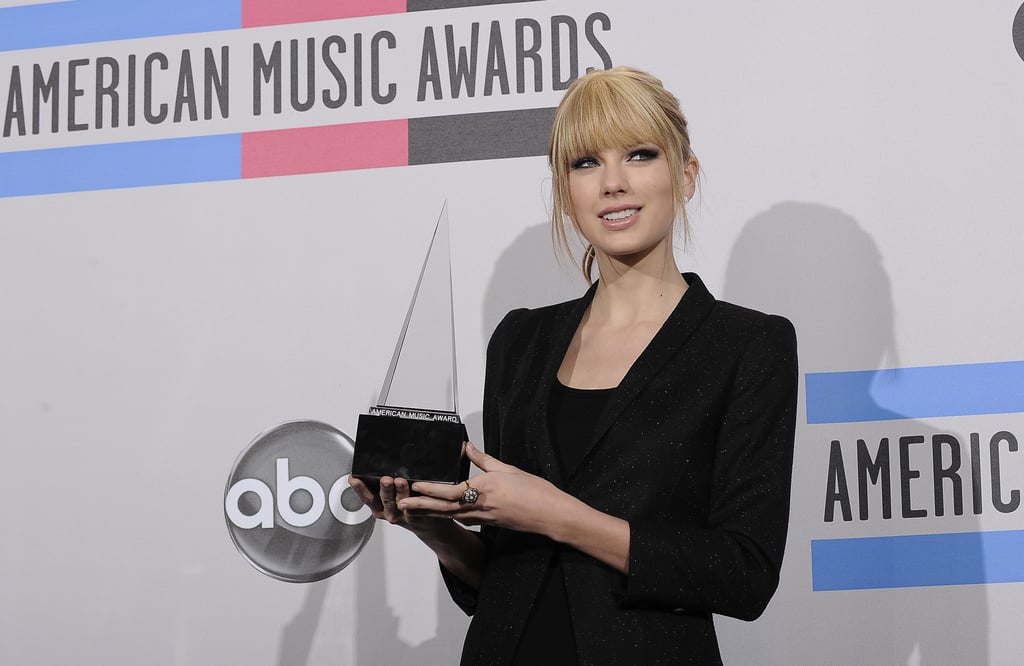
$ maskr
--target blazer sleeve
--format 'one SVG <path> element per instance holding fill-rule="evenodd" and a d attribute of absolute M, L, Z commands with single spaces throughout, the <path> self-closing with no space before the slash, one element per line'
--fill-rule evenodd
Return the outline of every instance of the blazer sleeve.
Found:
<path fill-rule="evenodd" d="M 505 374 L 505 365 L 507 358 L 506 343 L 509 329 L 513 328 L 519 316 L 525 310 L 515 310 L 508 313 L 497 326 L 488 343 L 486 358 L 483 403 L 483 424 L 484 450 L 489 454 L 500 459 L 500 421 L 498 405 L 499 388 L 507 378 Z M 473 615 L 476 609 L 478 590 L 457 578 L 441 565 L 442 577 L 453 600 L 467 615 Z M 489 552 L 497 528 L 482 525 L 479 534 Z"/>
<path fill-rule="evenodd" d="M 655 518 L 631 522 L 629 571 L 619 595 L 622 606 L 656 606 L 679 612 L 710 612 L 751 620 L 761 615 L 777 586 L 787 532 L 798 380 L 795 331 L 787 319 L 765 315 L 759 334 L 753 335 L 741 357 L 715 441 L 708 520 L 705 527 L 698 529 Z"/>

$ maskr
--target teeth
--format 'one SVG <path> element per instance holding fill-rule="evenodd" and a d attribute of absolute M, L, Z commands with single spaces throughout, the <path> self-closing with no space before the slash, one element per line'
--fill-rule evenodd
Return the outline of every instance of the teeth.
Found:
<path fill-rule="evenodd" d="M 614 221 L 624 219 L 636 213 L 638 209 L 634 209 L 626 209 L 621 211 L 613 212 L 604 215 L 603 218 L 610 221 Z"/>

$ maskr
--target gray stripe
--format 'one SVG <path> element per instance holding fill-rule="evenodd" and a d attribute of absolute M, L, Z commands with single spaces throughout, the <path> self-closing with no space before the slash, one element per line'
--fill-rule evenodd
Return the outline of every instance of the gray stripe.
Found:
<path fill-rule="evenodd" d="M 409 119 L 409 165 L 546 155 L 555 108 L 546 108 Z"/>
<path fill-rule="evenodd" d="M 541 0 L 407 0 L 407 12 L 425 11 L 480 6 L 504 4 L 510 4 L 522 2 L 535 2 Z"/>

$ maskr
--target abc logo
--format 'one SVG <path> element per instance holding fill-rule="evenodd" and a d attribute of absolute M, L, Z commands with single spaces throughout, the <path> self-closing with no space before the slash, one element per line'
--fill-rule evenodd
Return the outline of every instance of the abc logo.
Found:
<path fill-rule="evenodd" d="M 1022 4 L 1018 10 L 1015 16 L 1012 27 L 1012 38 L 1016 49 L 1019 56 L 1024 60 L 1024 4 Z"/>
<path fill-rule="evenodd" d="M 226 485 L 224 500 L 225 518 L 230 535 L 238 550 L 255 568 L 272 577 L 289 582 L 313 582 L 337 573 L 356 557 L 371 535 L 374 523 L 372 516 L 348 485 L 353 452 L 353 440 L 331 426 L 317 421 L 297 421 L 280 425 L 258 436 L 237 458 Z"/>

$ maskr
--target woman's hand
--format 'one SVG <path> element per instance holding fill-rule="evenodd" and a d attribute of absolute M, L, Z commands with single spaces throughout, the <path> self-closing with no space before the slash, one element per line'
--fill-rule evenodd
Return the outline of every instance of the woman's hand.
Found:
<path fill-rule="evenodd" d="M 379 492 L 375 493 L 364 481 L 355 477 L 349 477 L 349 484 L 368 508 L 374 517 L 405 528 L 418 534 L 438 528 L 438 523 L 451 521 L 448 517 L 431 517 L 411 514 L 398 508 L 398 503 L 410 497 L 410 484 L 405 478 L 381 477 L 379 483 Z"/>
<path fill-rule="evenodd" d="M 405 528 L 414 534 L 434 552 L 443 566 L 472 587 L 478 587 L 484 566 L 484 546 L 477 533 L 463 528 L 446 515 L 431 516 L 400 509 L 398 505 L 410 500 L 410 484 L 405 478 L 381 477 L 379 492 L 375 491 L 360 479 L 350 476 L 349 484 L 376 518 Z"/>
<path fill-rule="evenodd" d="M 396 496 L 397 508 L 408 520 L 429 518 L 453 518 L 465 525 L 492 525 L 520 531 L 539 533 L 557 539 L 559 535 L 559 519 L 565 517 L 569 506 L 580 502 L 544 479 L 520 470 L 476 449 L 471 443 L 466 442 L 466 455 L 484 473 L 473 477 L 468 484 L 480 492 L 477 501 L 471 505 L 461 500 L 467 484 L 451 485 L 416 481 L 411 488 L 421 495 L 412 497 L 407 493 Z"/>
<path fill-rule="evenodd" d="M 407 479 L 383 477 L 380 482 L 380 492 L 376 494 L 359 479 L 350 478 L 350 484 L 376 517 L 409 529 L 435 551 L 444 566 L 473 586 L 477 586 L 484 566 L 483 544 L 473 531 L 462 529 L 453 519 L 464 525 L 486 525 L 540 534 L 571 546 L 624 573 L 628 572 L 630 529 L 626 521 L 594 509 L 545 480 L 479 451 L 467 441 L 465 454 L 482 472 L 469 480 L 468 485 L 480 492 L 477 501 L 471 504 L 462 501 L 467 484 L 451 485 L 427 482 L 415 482 L 410 489 Z M 412 497 L 411 489 L 421 494 Z"/>

